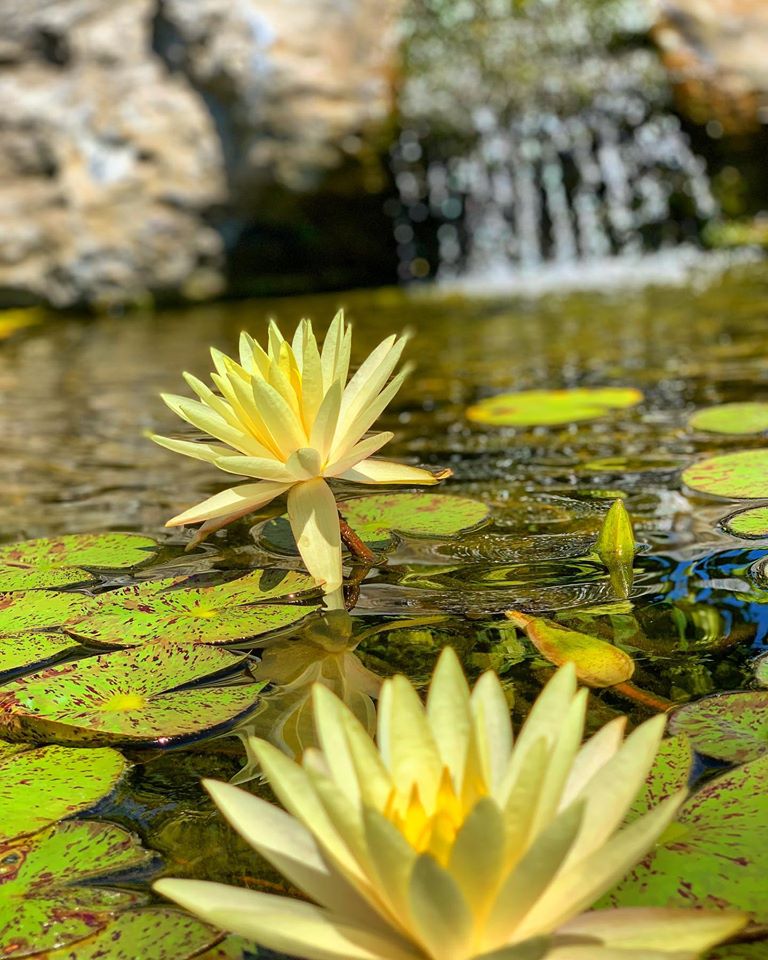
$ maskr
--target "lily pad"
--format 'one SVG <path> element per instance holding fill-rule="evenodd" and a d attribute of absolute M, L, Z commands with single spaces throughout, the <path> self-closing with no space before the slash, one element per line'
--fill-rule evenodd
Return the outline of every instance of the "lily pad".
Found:
<path fill-rule="evenodd" d="M 65 947 L 91 936 L 110 921 L 118 912 L 145 899 L 142 894 L 95 886 L 92 881 L 144 866 L 151 861 L 151 854 L 142 849 L 134 835 L 117 825 L 102 822 L 73 820 L 55 825 L 29 837 L 19 838 L 0 844 L 0 957 L 14 958 L 36 955 L 46 950 Z"/>
<path fill-rule="evenodd" d="M 54 745 L 22 752 L 0 761 L 0 808 L 3 812 L 0 822 L 0 843 L 16 836 L 35 832 L 57 821 L 90 809 L 111 792 L 122 778 L 129 765 L 119 752 L 108 748 L 81 750 Z"/>
<path fill-rule="evenodd" d="M 702 431 L 722 434 L 737 435 L 759 434 L 768 431 L 768 402 L 735 402 L 714 406 L 695 412 L 689 419 L 688 423 L 691 428 Z"/>
<path fill-rule="evenodd" d="M 741 451 L 714 457 L 695 463 L 682 472 L 682 482 L 692 490 L 724 498 L 735 499 L 768 499 L 768 449 Z"/>
<path fill-rule="evenodd" d="M 450 495 L 426 493 L 385 493 L 350 499 L 340 503 L 340 510 L 350 526 L 367 545 L 380 549 L 386 548 L 393 540 L 393 534 L 425 538 L 448 538 L 475 529 L 488 520 L 491 511 L 487 505 L 474 499 Z M 291 554 L 296 553 L 296 546 L 287 518 L 283 516 L 269 521 L 262 527 L 261 538 L 268 549 Z"/>
<path fill-rule="evenodd" d="M 759 539 L 768 538 L 768 506 L 760 506 L 738 511 L 720 521 L 720 525 L 724 531 L 731 535 L 745 539 Z"/>
<path fill-rule="evenodd" d="M 734 908 L 751 912 L 759 923 L 768 922 L 768 902 L 765 896 L 765 877 L 768 872 L 768 757 L 761 757 L 710 781 L 684 804 L 677 819 L 667 830 L 654 849 L 598 906 L 641 906 L 696 907 L 713 909 Z"/>
<path fill-rule="evenodd" d="M 96 602 L 94 598 L 79 593 L 62 593 L 44 590 L 35 590 L 27 592 L 0 593 L 0 637 L 27 631 L 38 631 L 53 627 L 68 626 L 83 618 L 93 609 Z"/>
<path fill-rule="evenodd" d="M 688 785 L 693 762 L 693 751 L 689 740 L 684 734 L 663 739 L 652 768 L 641 791 L 629 811 L 628 820 L 633 820 L 650 810 L 668 797 L 673 795 Z"/>
<path fill-rule="evenodd" d="M 712 758 L 733 763 L 740 763 L 754 759 L 768 752 L 768 691 L 747 691 L 713 695 L 687 704 L 675 711 L 670 720 L 670 731 L 687 734 L 697 751 Z"/>
<path fill-rule="evenodd" d="M 0 689 L 0 733 L 10 738 L 79 745 L 88 744 L 122 744 L 136 746 L 173 746 L 226 730 L 254 710 L 262 683 L 178 689 L 185 685 L 232 670 L 246 657 L 199 645 L 160 641 L 133 649 L 117 651 L 50 668 L 15 681 Z"/>
<path fill-rule="evenodd" d="M 768 686 L 768 653 L 766 653 L 757 658 L 754 662 L 754 672 L 755 680 L 762 686 Z"/>
<path fill-rule="evenodd" d="M 223 644 L 254 637 L 298 623 L 319 606 L 317 601 L 309 605 L 284 603 L 268 604 L 263 601 L 281 598 L 290 599 L 315 588 L 312 578 L 300 573 L 259 570 L 238 579 L 216 586 L 160 590 L 157 582 L 144 583 L 98 596 L 93 614 L 71 627 L 69 632 L 94 644 L 125 647 L 142 644 L 164 636 L 178 642 L 191 642 L 203 644 Z"/>
<path fill-rule="evenodd" d="M 596 419 L 616 410 L 628 408 L 639 404 L 645 398 L 639 389 L 628 387 L 604 387 L 554 390 L 532 390 L 503 394 L 483 400 L 467 409 L 466 415 L 471 421 L 498 426 L 510 426 L 523 427 L 561 425 Z"/>
<path fill-rule="evenodd" d="M 205 951 L 222 938 L 221 932 L 194 917 L 172 908 L 160 907 L 145 907 L 124 912 L 93 936 L 76 944 L 77 960 L 164 960 L 187 960 L 191 957 L 200 957 L 200 951 Z M 70 960 L 74 955 L 65 951 L 54 951 L 45 955 L 45 960 Z"/>
<path fill-rule="evenodd" d="M 106 533 L 69 535 L 53 539 L 34 539 L 0 547 L 0 590 L 11 591 L 64 586 L 92 579 L 89 568 L 120 569 L 134 567 L 149 560 L 157 550 L 157 543 L 149 538 L 135 534 Z"/>
<path fill-rule="evenodd" d="M 524 629 L 536 649 L 552 663 L 558 666 L 568 662 L 574 663 L 578 678 L 588 686 L 606 687 L 625 682 L 633 675 L 635 666 L 631 657 L 619 648 L 601 639 L 568 629 L 545 619 L 530 616 L 519 611 L 507 611 L 506 615 L 515 625 Z"/>
<path fill-rule="evenodd" d="M 0 638 L 0 681 L 10 678 L 13 674 L 47 665 L 81 649 L 81 645 L 69 637 L 62 634 L 51 632 L 25 632 Z"/>

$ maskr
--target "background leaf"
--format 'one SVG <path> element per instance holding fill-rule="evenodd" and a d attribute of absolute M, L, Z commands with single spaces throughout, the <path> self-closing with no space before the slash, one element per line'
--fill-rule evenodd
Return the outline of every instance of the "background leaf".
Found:
<path fill-rule="evenodd" d="M 768 498 L 768 449 L 740 451 L 711 458 L 694 464 L 683 471 L 681 478 L 683 483 L 692 490 L 720 497 L 736 499 L 761 499 Z"/>
<path fill-rule="evenodd" d="M 690 417 L 688 423 L 691 428 L 707 432 L 734 435 L 760 434 L 768 430 L 768 402 L 733 402 L 714 406 L 697 411 Z"/>
<path fill-rule="evenodd" d="M 599 418 L 613 411 L 638 405 L 644 399 L 641 390 L 629 387 L 603 387 L 554 390 L 532 390 L 503 394 L 485 399 L 467 409 L 466 416 L 472 421 L 491 425 L 524 427 L 542 425 L 561 425 Z"/>
<path fill-rule="evenodd" d="M 671 732 L 687 734 L 697 751 L 712 758 L 733 763 L 743 762 L 757 758 L 768 751 L 768 691 L 746 691 L 710 696 L 682 706 L 672 714 L 669 725 Z"/>

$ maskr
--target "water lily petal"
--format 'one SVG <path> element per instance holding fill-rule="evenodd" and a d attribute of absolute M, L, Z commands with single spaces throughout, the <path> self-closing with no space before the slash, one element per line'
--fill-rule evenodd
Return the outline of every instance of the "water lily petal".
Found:
<path fill-rule="evenodd" d="M 280 393 L 271 384 L 254 379 L 251 384 L 253 399 L 261 416 L 283 457 L 287 458 L 294 450 L 308 445 L 308 439 L 297 416 Z"/>
<path fill-rule="evenodd" d="M 240 429 L 234 427 L 220 415 L 201 402 L 179 396 L 167 394 L 161 394 L 162 398 L 168 407 L 182 419 L 218 440 L 247 455 L 261 456 L 263 447 L 260 443 Z"/>
<path fill-rule="evenodd" d="M 589 912 L 575 918 L 558 930 L 558 935 L 595 937 L 607 946 L 625 949 L 651 949 L 677 956 L 677 951 L 695 957 L 736 933 L 746 925 L 747 915 L 736 912 L 705 911 L 693 909 L 644 908 L 622 908 Z"/>
<path fill-rule="evenodd" d="M 336 380 L 328 389 L 320 405 L 310 433 L 310 446 L 317 450 L 323 462 L 326 463 L 337 427 L 339 408 L 341 400 L 343 386 L 342 381 Z"/>
<path fill-rule="evenodd" d="M 303 325 L 301 343 L 302 413 L 305 429 L 309 434 L 314 423 L 324 396 L 321 358 L 316 339 L 310 321 L 302 321 Z"/>
<path fill-rule="evenodd" d="M 256 340 L 245 331 L 241 331 L 239 342 L 239 353 L 241 366 L 253 376 L 258 376 L 265 380 L 269 366 L 269 357 Z"/>
<path fill-rule="evenodd" d="M 352 758 L 341 714 L 349 713 L 348 709 L 324 684 L 315 684 L 312 691 L 315 725 L 320 746 L 326 758 L 333 778 L 339 787 L 356 803 L 360 801 L 361 793 L 356 766 Z"/>
<path fill-rule="evenodd" d="M 257 483 L 241 485 L 235 488 L 230 488 L 211 497 L 167 521 L 166 526 L 178 526 L 210 519 L 222 518 L 229 515 L 243 515 L 265 505 L 286 491 L 289 484 L 267 481 L 262 481 Z"/>
<path fill-rule="evenodd" d="M 192 390 L 196 393 L 200 401 L 210 408 L 238 430 L 242 430 L 242 426 L 231 406 L 226 400 L 216 394 L 204 383 L 188 372 L 184 372 L 183 377 Z"/>
<path fill-rule="evenodd" d="M 398 338 L 392 335 L 380 343 L 362 364 L 345 388 L 341 406 L 340 419 L 340 430 L 346 430 L 363 410 L 370 405 L 385 385 L 399 360 L 407 341 L 406 337 Z"/>
<path fill-rule="evenodd" d="M 329 462 L 324 471 L 325 477 L 336 477 L 375 453 L 393 438 L 394 434 L 388 431 L 384 431 L 365 438 L 353 446 L 346 456 L 332 463 Z"/>
<path fill-rule="evenodd" d="M 203 461 L 214 463 L 222 456 L 231 456 L 231 448 L 218 444 L 169 438 L 159 435 L 151 434 L 149 438 L 162 447 L 189 457 Z"/>
<path fill-rule="evenodd" d="M 563 806 L 568 806 L 599 769 L 613 757 L 622 744 L 627 717 L 622 716 L 616 718 L 605 725 L 584 744 L 574 759 L 561 802 Z"/>
<path fill-rule="evenodd" d="M 504 817 L 497 804 L 488 796 L 478 801 L 463 823 L 456 836 L 448 864 L 447 869 L 460 888 L 473 913 L 484 916 L 496 894 L 506 861 Z"/>
<path fill-rule="evenodd" d="M 470 694 L 469 687 L 453 647 L 448 646 L 442 651 L 435 668 L 426 703 L 427 716 L 443 765 L 448 768 L 457 787 L 461 784 L 472 728 L 472 721 L 469 706 Z"/>
<path fill-rule="evenodd" d="M 329 458 L 329 462 L 336 462 L 345 456 L 350 450 L 367 432 L 399 390 L 404 380 L 412 370 L 412 366 L 406 364 L 397 375 L 393 377 L 378 397 L 364 410 L 359 414 L 346 430 L 337 429 Z"/>
<path fill-rule="evenodd" d="M 375 809 L 364 807 L 362 821 L 366 844 L 370 863 L 371 875 L 376 887 L 383 895 L 397 925 L 402 924 L 409 914 L 408 891 L 411 873 L 417 856 L 415 849 L 408 843 L 394 824 Z"/>
<path fill-rule="evenodd" d="M 273 459 L 238 456 L 219 456 L 212 461 L 217 467 L 225 472 L 288 484 L 295 482 L 296 478 L 285 464 Z"/>
<path fill-rule="evenodd" d="M 409 890 L 409 900 L 412 925 L 431 956 L 443 960 L 464 960 L 468 955 L 468 947 L 473 933 L 473 917 L 457 883 L 429 854 L 423 854 L 416 859 L 411 875 Z"/>
<path fill-rule="evenodd" d="M 291 487 L 288 497 L 288 514 L 292 530 L 300 553 L 309 572 L 328 594 L 335 591 L 343 581 L 338 510 L 333 493 L 321 477 L 301 482 Z"/>
<path fill-rule="evenodd" d="M 550 956 L 549 949 L 551 941 L 550 937 L 536 937 L 514 945 L 506 946 L 494 951 L 477 956 L 472 960 L 549 960 Z"/>
<path fill-rule="evenodd" d="M 512 725 L 509 706 L 500 681 L 495 673 L 488 671 L 479 678 L 471 695 L 470 704 L 475 732 L 475 740 L 484 777 L 494 795 L 499 790 L 503 776 L 508 767 L 513 741 Z"/>
<path fill-rule="evenodd" d="M 353 467 L 337 475 L 339 480 L 367 484 L 408 484 L 433 485 L 450 475 L 450 471 L 442 471 L 437 475 L 428 470 L 389 461 L 374 459 L 367 459 L 358 463 Z"/>

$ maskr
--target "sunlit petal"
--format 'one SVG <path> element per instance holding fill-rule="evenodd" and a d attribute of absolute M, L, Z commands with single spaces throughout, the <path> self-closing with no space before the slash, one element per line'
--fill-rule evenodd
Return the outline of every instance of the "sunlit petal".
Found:
<path fill-rule="evenodd" d="M 229 514 L 249 512 L 267 504 L 288 489 L 287 484 L 267 481 L 257 483 L 245 484 L 221 492 L 167 521 L 166 526 L 176 526 L 223 517 Z"/>
<path fill-rule="evenodd" d="M 341 545 L 338 510 L 333 494 L 325 481 L 319 478 L 302 482 L 291 487 L 288 497 L 288 515 L 297 546 L 309 573 L 329 592 L 336 590 L 342 583 Z"/>

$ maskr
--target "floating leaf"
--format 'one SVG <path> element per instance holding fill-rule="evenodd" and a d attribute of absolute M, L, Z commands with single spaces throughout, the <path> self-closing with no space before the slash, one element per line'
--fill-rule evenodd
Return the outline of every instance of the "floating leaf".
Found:
<path fill-rule="evenodd" d="M 34 590 L 29 592 L 7 593 L 0 593 L 0 636 L 34 630 L 37 631 L 52 627 L 69 626 L 86 616 L 95 606 L 95 598 L 76 593 L 63 593 L 41 590 Z"/>
<path fill-rule="evenodd" d="M 599 418 L 615 410 L 629 408 L 642 402 L 644 394 L 638 389 L 626 387 L 605 387 L 555 390 L 532 390 L 498 395 L 481 401 L 468 409 L 466 415 L 471 421 L 499 426 L 531 427 L 541 425 L 561 425 Z"/>
<path fill-rule="evenodd" d="M 141 848 L 136 837 L 121 827 L 108 823 L 75 820 L 57 824 L 30 837 L 19 838 L 0 844 L 0 868 L 2 872 L 0 887 L 0 957 L 13 958 L 35 955 L 55 947 L 60 948 L 84 939 L 109 922 L 117 912 L 144 899 L 140 894 L 94 886 L 92 881 L 148 864 L 152 856 Z"/>
<path fill-rule="evenodd" d="M 755 759 L 768 751 L 768 691 L 748 691 L 713 695 L 687 704 L 675 711 L 670 720 L 670 731 L 687 734 L 697 751 L 712 758 L 733 763 L 739 763 Z"/>
<path fill-rule="evenodd" d="M 452 537 L 478 527 L 488 519 L 490 511 L 487 505 L 476 500 L 457 496 L 427 493 L 383 493 L 351 499 L 340 504 L 340 510 L 350 526 L 366 544 L 381 548 L 391 543 L 394 532 L 405 536 L 435 538 Z M 267 547 L 281 552 L 296 553 L 295 543 L 286 516 L 266 522 L 260 536 Z"/>
<path fill-rule="evenodd" d="M 187 960 L 191 957 L 200 957 L 200 950 L 206 950 L 222 938 L 221 932 L 197 919 L 178 910 L 164 907 L 146 907 L 123 912 L 92 937 L 78 942 L 76 948 L 76 960 L 166 960 Z M 64 951 L 54 951 L 45 955 L 45 960 L 70 960 L 74 956 Z"/>
<path fill-rule="evenodd" d="M 755 680 L 762 686 L 768 686 L 768 653 L 766 653 L 757 658 L 754 662 L 754 672 Z"/>
<path fill-rule="evenodd" d="M 624 599 L 628 598 L 633 582 L 633 566 L 635 550 L 635 539 L 631 520 L 621 499 L 616 499 L 609 509 L 603 522 L 595 547 L 598 556 L 608 571 L 613 589 L 618 597 Z"/>
<path fill-rule="evenodd" d="M 89 568 L 120 569 L 133 567 L 150 560 L 158 548 L 156 542 L 149 538 L 135 534 L 106 533 L 69 535 L 53 539 L 34 539 L 0 547 L 0 590 L 11 591 L 64 586 L 92 579 Z"/>
<path fill-rule="evenodd" d="M 57 821 L 89 809 L 111 792 L 127 770 L 128 762 L 116 751 L 108 748 L 81 750 L 54 745 L 22 752 L 0 760 L 0 842 L 20 835 L 32 833 Z"/>
<path fill-rule="evenodd" d="M 714 406 L 695 412 L 688 420 L 690 428 L 707 432 L 736 435 L 758 434 L 768 431 L 768 402 L 735 402 Z"/>
<path fill-rule="evenodd" d="M 684 734 L 663 739 L 661 743 L 652 768 L 641 791 L 629 811 L 628 819 L 633 820 L 647 812 L 668 797 L 673 795 L 688 785 L 693 761 L 693 751 L 689 740 Z"/>
<path fill-rule="evenodd" d="M 0 312 L 0 340 L 6 339 L 19 330 L 40 323 L 43 318 L 43 311 L 38 307 L 21 307 L 23 308 L 6 309 Z"/>
<path fill-rule="evenodd" d="M 682 472 L 682 482 L 692 490 L 720 497 L 734 499 L 768 499 L 768 449 L 757 449 L 737 452 L 714 457 L 694 464 Z"/>
<path fill-rule="evenodd" d="M 768 538 L 768 506 L 760 506 L 738 511 L 720 521 L 720 525 L 724 531 L 734 536 L 746 539 L 759 539 Z"/>
<path fill-rule="evenodd" d="M 222 644 L 253 637 L 295 624 L 320 605 L 267 604 L 262 601 L 279 598 L 293 599 L 295 595 L 314 589 L 314 581 L 302 573 L 259 570 L 240 578 L 220 585 L 196 588 L 160 589 L 164 585 L 172 586 L 176 581 L 142 583 L 98 596 L 93 614 L 70 628 L 70 632 L 83 639 L 101 645 L 128 646 L 142 644 L 160 637 L 167 637 L 175 641 L 208 644 Z"/>
<path fill-rule="evenodd" d="M 219 944 L 199 956 L 196 960 L 244 960 L 244 958 L 252 958 L 256 960 L 257 954 L 257 949 L 253 942 L 239 936 L 232 935 L 228 937 Z M 264 960 L 270 960 L 270 956 L 276 960 L 277 954 L 267 954 L 262 948 L 258 948 L 258 956 Z"/>
<path fill-rule="evenodd" d="M 221 732 L 253 711 L 261 685 L 257 683 L 187 689 L 177 688 L 236 667 L 245 657 L 205 646 L 160 641 L 133 649 L 117 651 L 50 668 L 15 681 L 0 689 L 0 731 L 13 738 L 73 744 L 129 744 L 135 746 L 173 746 L 203 736 Z"/>
<path fill-rule="evenodd" d="M 506 617 L 519 627 L 523 628 L 538 651 L 552 663 L 558 666 L 568 662 L 574 663 L 578 678 L 587 685 L 597 687 L 606 687 L 625 682 L 634 674 L 634 663 L 631 657 L 619 648 L 605 641 L 564 627 L 542 618 L 533 617 L 519 611 L 506 611 Z"/>
<path fill-rule="evenodd" d="M 758 922 L 768 922 L 768 902 L 765 896 L 765 877 L 768 873 L 768 757 L 761 757 L 710 781 L 684 804 L 676 822 L 670 826 L 654 849 L 608 896 L 600 906 L 643 906 L 698 907 L 716 909 L 728 907 L 750 911 Z"/>
<path fill-rule="evenodd" d="M 0 638 L 0 681 L 10 678 L 13 674 L 29 669 L 37 668 L 62 658 L 80 649 L 80 644 L 63 634 L 46 632 L 25 632 Z"/>

